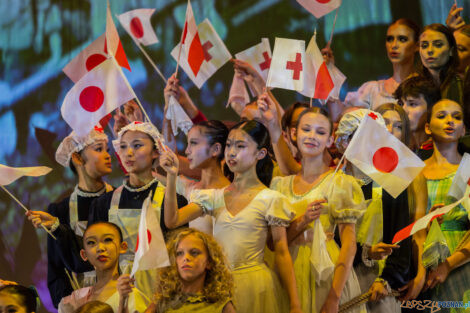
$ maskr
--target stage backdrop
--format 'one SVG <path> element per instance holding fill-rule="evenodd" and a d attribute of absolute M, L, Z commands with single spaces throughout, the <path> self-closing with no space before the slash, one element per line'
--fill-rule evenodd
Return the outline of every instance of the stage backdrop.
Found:
<path fill-rule="evenodd" d="M 7 187 L 26 205 L 33 210 L 45 210 L 49 204 L 72 190 L 75 180 L 70 170 L 65 170 L 54 161 L 54 153 L 59 143 L 71 130 L 61 117 L 60 108 L 65 95 L 73 84 L 61 70 L 81 49 L 105 32 L 106 0 L 1 0 L 0 5 L 0 131 L 0 163 L 12 166 L 27 166 L 44 165 L 54 168 L 49 175 L 39 178 L 23 178 Z M 388 77 L 393 73 L 384 48 L 387 25 L 398 18 L 409 17 L 420 25 L 444 22 L 453 0 L 344 0 L 339 12 L 332 46 L 337 66 L 347 77 L 341 93 L 343 99 L 347 91 L 355 90 L 365 81 Z M 302 39 L 308 43 L 316 28 L 318 46 L 323 47 L 329 38 L 334 18 L 334 12 L 317 20 L 294 0 L 191 0 L 197 24 L 208 18 L 233 55 L 259 42 L 262 37 L 269 38 L 272 49 L 275 37 Z M 33 284 L 38 288 L 42 303 L 41 312 L 54 312 L 46 285 L 46 233 L 42 230 L 35 230 L 25 218 L 23 210 L 0 189 L 0 278 L 17 281 L 26 285 Z M 156 8 L 151 21 L 160 42 L 146 49 L 167 78 L 174 72 L 176 63 L 169 53 L 180 40 L 187 0 L 111 0 L 111 10 L 115 15 L 136 8 Z M 143 105 L 156 125 L 161 126 L 164 84 L 115 18 L 117 27 L 133 72 L 123 70 Z M 199 90 L 181 70 L 180 79 L 192 98 L 209 119 L 238 119 L 234 111 L 225 108 L 233 74 L 233 67 L 228 62 Z M 294 92 L 275 89 L 274 94 L 284 106 L 297 100 L 309 100 Z M 116 186 L 121 183 L 122 173 L 114 160 L 114 171 L 107 180 Z M 468 23 L 470 1 L 457 0 L 459 5 L 464 7 L 464 16 Z M 184 151 L 184 137 L 178 139 L 180 151 Z"/>

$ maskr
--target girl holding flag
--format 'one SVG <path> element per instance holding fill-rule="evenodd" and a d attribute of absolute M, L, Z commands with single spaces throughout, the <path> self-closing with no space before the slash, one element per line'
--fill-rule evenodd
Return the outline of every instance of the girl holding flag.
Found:
<path fill-rule="evenodd" d="M 164 236 L 167 231 L 163 216 L 164 212 L 163 207 L 164 186 L 152 175 L 152 170 L 158 161 L 162 147 L 160 133 L 151 123 L 135 121 L 124 127 L 119 131 L 117 139 L 113 141 L 113 145 L 118 153 L 124 167 L 129 174 L 129 178 L 124 180 L 123 184 L 111 193 L 106 194 L 95 200 L 91 205 L 89 217 L 89 223 L 100 221 L 108 221 L 114 223 L 120 227 L 124 235 L 124 240 L 129 246 L 129 250 L 121 256 L 121 267 L 124 272 L 131 269 L 135 253 L 141 213 L 144 203 L 149 203 L 148 212 L 154 212 L 160 219 L 160 227 Z M 151 297 L 155 285 L 156 269 L 136 272 L 136 285 L 146 296 Z M 182 197 L 177 197 L 177 206 L 183 206 L 188 202 Z"/>
<path fill-rule="evenodd" d="M 287 196 L 293 205 L 299 217 L 290 226 L 287 233 L 297 281 L 303 312 L 337 312 L 339 305 L 360 294 L 359 284 L 352 267 L 356 246 L 355 222 L 365 211 L 364 197 L 361 190 L 354 178 L 339 171 L 335 173 L 323 155 L 333 142 L 332 131 L 332 123 L 324 110 L 317 108 L 309 108 L 302 112 L 292 133 L 292 138 L 296 143 L 301 159 L 302 169 L 298 174 L 284 177 L 275 177 L 271 183 L 271 188 Z M 264 116 L 273 105 L 267 96 L 257 102 Z M 341 239 L 340 249 L 333 239 L 336 227 L 338 227 Z M 365 312 L 365 307 L 360 305 L 355 312 Z"/>
<path fill-rule="evenodd" d="M 470 202 L 467 195 L 463 202 L 444 215 L 440 228 L 434 220 L 424 244 L 423 256 L 420 260 L 423 266 L 429 269 L 424 289 L 431 289 L 431 296 L 433 300 L 468 301 L 470 294 L 470 257 L 468 253 L 470 246 L 470 241 L 467 236 L 469 229 L 468 209 L 470 211 Z M 449 204 L 456 201 L 447 195 L 462 157 L 457 148 L 459 139 L 465 133 L 463 108 L 453 100 L 443 99 L 436 103 L 428 113 L 428 118 L 425 131 L 432 137 L 434 145 L 434 154 L 425 161 L 425 167 L 423 173 L 427 181 L 429 198 L 428 203 L 428 209 L 437 204 Z M 443 253 L 446 249 L 448 253 Z"/>
<path fill-rule="evenodd" d="M 264 251 L 269 232 L 271 231 L 275 249 L 275 257 L 279 273 L 290 299 L 290 312 L 301 312 L 292 264 L 287 245 L 286 228 L 292 220 L 294 215 L 286 198 L 279 193 L 266 187 L 271 179 L 273 164 L 268 154 L 269 134 L 263 125 L 255 121 L 243 121 L 233 127 L 229 134 L 225 151 L 226 168 L 234 175 L 232 184 L 222 189 L 194 190 L 191 195 L 191 204 L 177 211 L 176 200 L 176 177 L 178 170 L 178 159 L 170 150 L 161 157 L 160 163 L 167 173 L 167 185 L 165 201 L 165 222 L 171 229 L 184 224 L 204 214 L 208 214 L 215 217 L 214 236 L 224 248 L 232 267 L 235 285 L 234 304 L 238 312 L 244 313 L 279 312 L 287 312 L 286 302 L 276 274 L 264 264 Z"/>
<path fill-rule="evenodd" d="M 88 262 L 84 262 L 79 256 L 79 252 L 82 246 L 81 240 L 88 221 L 89 208 L 93 200 L 107 192 L 112 191 L 112 187 L 103 181 L 103 177 L 111 172 L 111 158 L 108 152 L 108 136 L 100 129 L 96 128 L 84 137 L 79 137 L 73 132 L 62 141 L 56 152 L 56 161 L 66 168 L 70 168 L 78 178 L 78 182 L 71 195 L 60 202 L 49 204 L 48 213 L 41 211 L 30 211 L 26 213 L 36 228 L 42 224 L 53 232 L 57 238 L 57 242 L 50 237 L 47 238 L 48 250 L 48 267 L 47 278 L 48 286 L 54 306 L 57 307 L 61 299 L 69 294 L 76 288 L 88 286 L 94 282 L 94 276 L 93 269 Z M 75 277 L 73 272 L 81 273 L 75 281 L 71 278 Z"/>

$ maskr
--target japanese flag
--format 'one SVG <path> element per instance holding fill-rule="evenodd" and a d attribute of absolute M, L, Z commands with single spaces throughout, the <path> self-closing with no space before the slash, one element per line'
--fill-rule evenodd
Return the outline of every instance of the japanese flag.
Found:
<path fill-rule="evenodd" d="M 257 70 L 264 79 L 266 81 L 271 63 L 271 59 L 272 55 L 269 40 L 266 38 L 262 38 L 260 43 L 245 50 L 234 55 L 238 59 L 244 61 L 250 64 L 253 68 Z"/>
<path fill-rule="evenodd" d="M 470 154 L 464 153 L 463 157 L 460 163 L 457 171 L 453 179 L 452 184 L 448 192 L 448 195 L 456 199 L 460 199 L 464 194 L 466 189 L 470 183 Z"/>
<path fill-rule="evenodd" d="M 33 167 L 11 167 L 4 165 L 0 164 L 0 186 L 8 185 L 23 176 L 29 176 L 36 177 L 45 175 L 49 173 L 52 169 L 48 167 L 43 166 Z"/>
<path fill-rule="evenodd" d="M 160 218 L 158 210 L 151 210 L 154 206 L 150 204 L 157 199 L 163 200 L 164 187 L 159 184 L 159 185 L 155 191 L 156 195 L 152 198 L 152 194 L 144 201 L 140 219 L 135 255 L 133 266 L 130 276 L 133 276 L 139 270 L 149 270 L 170 265 L 168 254 L 162 232 L 160 226 Z"/>
<path fill-rule="evenodd" d="M 128 61 L 120 40 L 117 30 L 113 21 L 109 5 L 109 0 L 108 2 L 106 24 L 106 42 L 105 51 L 111 55 L 115 57 L 116 60 L 119 65 L 126 68 L 131 71 Z"/>
<path fill-rule="evenodd" d="M 186 58 L 186 51 L 182 48 L 180 60 L 180 65 L 188 76 L 194 83 L 199 88 L 221 67 L 230 60 L 232 56 L 208 19 L 205 19 L 202 23 L 198 25 L 197 30 L 202 44 L 203 54 L 203 59 L 200 67 L 196 74 L 193 73 L 192 67 L 187 60 L 191 58 Z M 172 50 L 171 54 L 176 61 L 178 58 L 179 44 Z"/>
<path fill-rule="evenodd" d="M 347 148 L 345 152 L 345 157 L 367 175 L 380 185 L 391 195 L 395 198 L 407 188 L 407 187 L 421 171 L 425 164 L 422 160 L 418 157 L 405 145 L 398 139 L 387 131 L 387 129 L 379 124 L 374 119 L 378 117 L 372 112 L 363 119 Z"/>
<path fill-rule="evenodd" d="M 113 57 L 97 66 L 80 79 L 66 95 L 61 108 L 61 113 L 64 119 L 79 136 L 84 136 L 105 116 L 124 103 L 136 97 L 121 69 L 117 64 Z"/>
<path fill-rule="evenodd" d="M 296 1 L 317 18 L 319 18 L 329 13 L 335 9 L 337 9 L 341 4 L 341 0 L 298 0 Z"/>
<path fill-rule="evenodd" d="M 304 87 L 305 52 L 305 42 L 302 40 L 298 40 L 282 38 L 276 38 L 273 54 L 272 56 L 270 69 L 268 74 L 267 83 L 267 87 L 276 87 L 293 90 L 302 91 Z"/>
<path fill-rule="evenodd" d="M 306 66 L 304 74 L 304 85 L 303 90 L 299 92 L 307 97 L 326 100 L 334 87 L 334 84 L 322 55 L 316 43 L 316 33 L 310 41 L 306 51 Z"/>
<path fill-rule="evenodd" d="M 146 46 L 154 44 L 159 42 L 150 22 L 150 19 L 155 10 L 156 9 L 138 9 L 129 11 L 119 15 L 118 18 L 120 22 L 123 27 L 132 38 L 137 42 L 141 44 Z"/>
<path fill-rule="evenodd" d="M 99 37 L 84 49 L 73 59 L 63 68 L 63 72 L 75 83 L 82 77 L 91 70 L 98 65 L 104 61 L 109 57 L 105 51 L 106 45 L 105 34 L 103 34 Z"/>

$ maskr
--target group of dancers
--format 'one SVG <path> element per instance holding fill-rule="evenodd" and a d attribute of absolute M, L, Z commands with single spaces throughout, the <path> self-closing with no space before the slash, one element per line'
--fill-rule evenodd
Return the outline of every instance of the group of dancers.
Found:
<path fill-rule="evenodd" d="M 254 101 L 246 105 L 237 124 L 206 119 L 173 75 L 164 89 L 166 108 L 170 97 L 175 97 L 195 124 L 187 134 L 187 146 L 184 154 L 176 151 L 170 121 L 163 121 L 163 134 L 168 146 L 162 146 L 162 135 L 152 123 L 140 120 L 138 107 L 132 101 L 126 104 L 124 113 L 116 111 L 113 146 L 126 173 L 120 186 L 109 186 L 103 178 L 112 172 L 108 136 L 100 129 L 95 129 L 83 138 L 72 133 L 61 141 L 56 153 L 57 162 L 75 173 L 78 182 L 72 194 L 60 202 L 50 204 L 47 211 L 29 211 L 27 216 L 36 227 L 44 225 L 58 240 L 48 237 L 48 287 L 54 304 L 60 312 L 189 312 L 290 313 L 338 312 L 340 306 L 367 292 L 366 303 L 359 301 L 349 307 L 349 312 L 402 312 L 401 301 L 416 299 L 439 301 L 470 301 L 470 242 L 465 235 L 469 230 L 470 198 L 464 201 L 423 230 L 397 244 L 391 244 L 394 234 L 430 211 L 454 201 L 447 194 L 465 151 L 470 151 L 466 130 L 470 129 L 470 80 L 466 76 L 470 60 L 470 26 L 463 24 L 455 4 L 449 13 L 448 26 L 433 23 L 421 29 L 411 20 L 399 19 L 388 27 L 385 43 L 388 57 L 393 66 L 393 76 L 385 80 L 367 82 L 343 101 L 331 98 L 324 107 L 310 107 L 308 103 L 280 104 L 269 90 L 263 90 L 264 80 L 249 64 L 239 60 L 234 61 L 234 70 L 255 90 L 262 90 Z M 395 198 L 348 161 L 339 162 L 360 123 L 372 111 L 376 112 L 376 121 L 423 159 L 426 165 L 406 190 Z M 144 205 L 158 216 L 169 256 L 170 266 L 129 274 L 135 254 L 141 212 Z M 5 283 L 0 289 L 0 299 L 11 298 L 24 305 L 24 312 L 35 312 L 30 289 Z M 326 49 L 323 56 L 332 63 L 333 51 Z M 441 309 L 463 313 L 464 308 Z"/>

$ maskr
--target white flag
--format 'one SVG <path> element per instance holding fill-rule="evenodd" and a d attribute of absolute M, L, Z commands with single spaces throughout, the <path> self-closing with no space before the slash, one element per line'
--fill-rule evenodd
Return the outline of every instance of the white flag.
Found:
<path fill-rule="evenodd" d="M 465 152 L 460 163 L 457 171 L 453 179 L 452 184 L 448 192 L 448 195 L 453 197 L 456 199 L 460 199 L 465 193 L 466 189 L 470 183 L 470 154 L 466 153 Z"/>
<path fill-rule="evenodd" d="M 267 86 L 300 91 L 304 88 L 305 49 L 305 41 L 282 38 L 276 38 L 271 64 L 267 80 Z"/>
<path fill-rule="evenodd" d="M 196 27 L 197 29 L 202 46 L 203 52 L 203 60 L 195 76 L 192 67 L 188 62 L 188 58 L 186 56 L 186 51 L 183 49 L 181 50 L 180 65 L 188 76 L 198 88 L 201 88 L 204 83 L 221 67 L 232 58 L 232 56 L 208 19 L 206 19 Z M 178 58 L 179 44 L 172 50 L 171 54 L 176 61 Z"/>
<path fill-rule="evenodd" d="M 11 167 L 4 165 L 0 164 L 0 185 L 5 186 L 3 185 L 8 185 L 23 176 L 29 176 L 36 177 L 45 175 L 49 173 L 52 169 L 48 167 L 43 166 L 33 167 Z"/>
<path fill-rule="evenodd" d="M 120 22 L 123 27 L 127 32 L 135 41 L 140 43 L 146 46 L 154 44 L 159 42 L 150 22 L 150 19 L 155 10 L 156 9 L 135 9 L 137 10 L 132 10 L 119 15 L 118 18 Z"/>
<path fill-rule="evenodd" d="M 67 94 L 61 108 L 61 113 L 64 119 L 79 136 L 86 136 L 100 120 L 119 106 L 136 97 L 133 90 L 129 85 L 124 75 L 114 59 L 110 58 L 94 68 L 79 80 Z"/>
<path fill-rule="evenodd" d="M 153 198 L 151 193 L 144 202 L 140 218 L 139 229 L 133 266 L 130 276 L 133 276 L 139 270 L 149 270 L 170 265 L 168 254 L 162 232 L 160 226 L 160 221 L 159 210 L 153 209 L 155 205 L 160 206 L 162 201 L 164 192 L 164 188 L 159 184 L 155 192 L 156 194 Z"/>
<path fill-rule="evenodd" d="M 165 116 L 168 121 L 171 121 L 171 125 L 173 133 L 176 136 L 178 133 L 178 129 L 180 129 L 187 135 L 188 132 L 193 125 L 192 121 L 183 109 L 177 100 L 172 96 L 170 96 L 167 111 Z"/>
<path fill-rule="evenodd" d="M 407 187 L 421 171 L 425 165 L 423 161 L 418 157 L 405 145 L 398 139 L 387 131 L 387 129 L 379 124 L 374 119 L 378 117 L 372 112 L 367 116 L 365 116 L 349 144 L 344 154 L 346 158 L 363 172 L 384 188 L 387 192 L 395 198 L 407 188 Z"/>
<path fill-rule="evenodd" d="M 335 65 L 331 63 L 327 65 L 327 68 L 333 82 L 334 86 L 329 95 L 328 98 L 337 99 L 341 98 L 340 97 L 340 91 L 342 86 L 346 79 L 346 77 Z"/>

